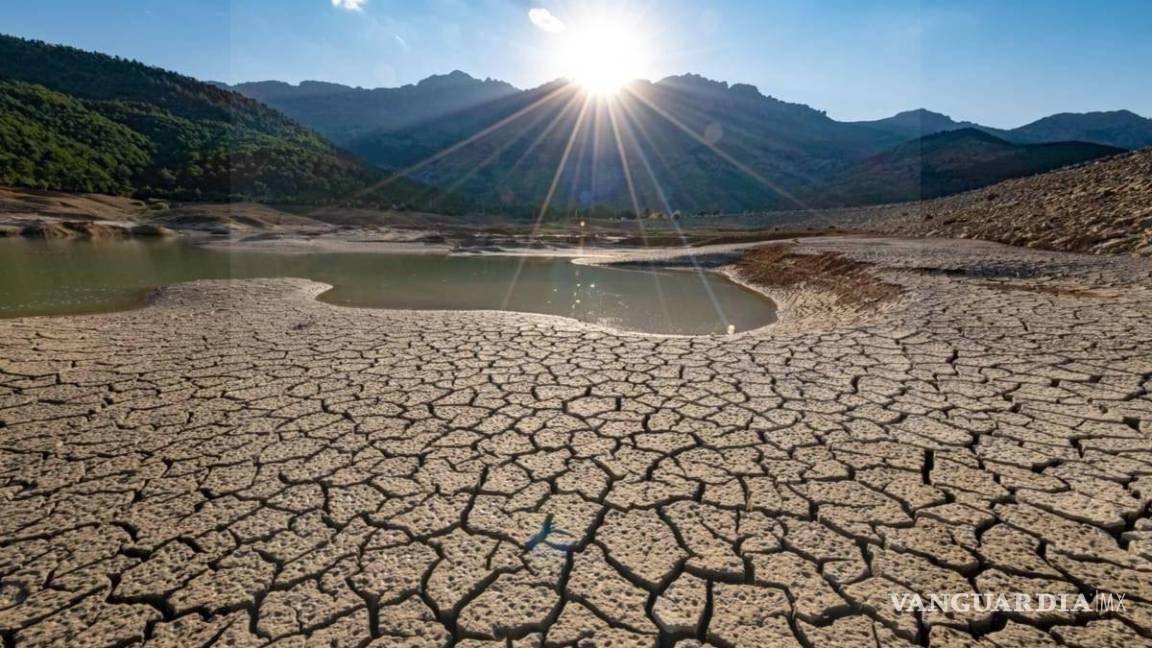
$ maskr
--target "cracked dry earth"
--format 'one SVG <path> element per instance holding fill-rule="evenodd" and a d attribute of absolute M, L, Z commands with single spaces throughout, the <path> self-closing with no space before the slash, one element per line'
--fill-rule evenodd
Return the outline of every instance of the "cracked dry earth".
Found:
<path fill-rule="evenodd" d="M 783 321 L 773 329 L 727 338 L 667 338 L 607 332 L 562 319 L 501 313 L 418 313 L 344 309 L 311 300 L 324 287 L 300 279 L 194 283 L 168 289 L 145 309 L 117 314 L 0 321 L 0 626 L 6 646 L 95 645 L 587 646 L 1138 646 L 1152 643 L 1152 295 L 1148 261 L 1031 252 L 977 243 L 826 240 L 802 244 L 799 250 L 837 251 L 874 264 L 885 280 L 905 286 L 900 301 L 852 321 L 829 318 L 826 301 L 797 289 L 782 295 Z M 1126 594 L 1123 610 L 897 612 L 890 597 L 904 593 L 1081 593 L 1090 599 L 1097 590 Z"/>

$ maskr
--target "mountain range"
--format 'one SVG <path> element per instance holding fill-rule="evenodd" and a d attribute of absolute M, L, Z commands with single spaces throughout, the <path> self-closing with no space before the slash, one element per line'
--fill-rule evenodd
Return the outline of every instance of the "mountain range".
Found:
<path fill-rule="evenodd" d="M 514 203 L 549 204 L 564 209 L 602 205 L 623 209 L 703 211 L 789 208 L 929 198 L 1152 145 L 1152 121 L 1127 111 L 1054 115 L 1012 130 L 991 128 L 922 109 L 867 122 L 839 122 L 806 105 L 781 101 L 745 84 L 727 84 L 692 74 L 632 83 L 620 97 L 614 115 L 602 105 L 594 105 L 580 118 L 580 91 L 561 81 L 522 91 L 506 84 L 457 71 L 402 88 L 369 90 L 309 82 L 295 86 L 265 82 L 231 87 L 290 114 L 369 162 L 439 187 L 451 187 L 491 207 Z M 565 149 L 572 152 L 561 169 Z"/>
<path fill-rule="evenodd" d="M 212 84 L 133 61 L 0 35 L 0 184 L 193 200 L 256 200 L 265 202 L 365 206 L 405 205 L 449 213 L 500 213 L 529 217 L 545 205 L 558 211 L 665 212 L 736 211 L 868 204 L 940 196 L 1152 145 L 1152 121 L 1127 111 L 1054 115 L 1016 129 L 997 130 L 920 109 L 869 122 L 840 122 L 817 109 L 765 95 L 752 85 L 723 83 L 692 74 L 631 83 L 614 101 L 593 100 L 574 84 L 561 80 L 526 90 L 457 71 L 398 88 L 363 89 L 325 82 Z"/>
<path fill-rule="evenodd" d="M 334 83 L 307 81 L 294 85 L 278 81 L 243 83 L 233 86 L 213 82 L 216 86 L 239 93 L 273 107 L 293 119 L 307 125 L 337 144 L 344 144 L 374 131 L 402 129 L 426 120 L 442 117 L 520 92 L 508 83 L 492 80 L 479 80 L 457 70 L 448 74 L 431 76 L 417 83 L 397 88 L 356 88 Z"/>
<path fill-rule="evenodd" d="M 968 127 L 937 132 L 899 145 L 878 155 L 872 156 L 831 177 L 818 193 L 806 197 L 807 206 L 856 206 L 903 202 L 941 197 L 991 185 L 1006 179 L 1033 175 L 1095 159 L 1122 154 L 1126 149 L 1087 142 L 1067 141 L 1033 144 L 1021 144 L 1008 141 L 976 128 Z"/>
<path fill-rule="evenodd" d="M 296 85 L 278 81 L 259 81 L 230 85 L 216 82 L 212 84 L 260 101 L 309 126 L 338 144 L 344 145 L 375 131 L 389 132 L 411 127 L 523 92 L 508 83 L 490 78 L 481 80 L 459 70 L 432 76 L 417 83 L 395 88 L 362 88 L 320 81 L 304 81 Z M 1132 150 L 1152 146 L 1152 120 L 1128 110 L 1054 114 L 1013 129 L 1000 129 L 966 121 L 957 121 L 947 115 L 921 108 L 902 112 L 884 119 L 845 123 L 886 133 L 905 141 L 942 132 L 973 128 L 1015 143 L 1037 143 L 1057 141 L 1082 141 Z M 691 83 L 693 79 L 707 81 L 701 77 L 685 75 L 666 79 L 669 84 Z M 736 92 L 756 90 L 753 86 L 734 84 Z"/>
<path fill-rule="evenodd" d="M 1061 141 L 1081 141 L 1132 150 L 1152 146 L 1152 121 L 1128 110 L 1081 113 L 1062 113 L 1045 117 L 1014 129 L 999 129 L 968 122 L 959 122 L 946 115 L 923 109 L 902 112 L 888 118 L 872 121 L 852 122 L 859 125 L 880 130 L 911 139 L 951 131 L 966 129 L 976 129 L 1008 141 L 1027 144 Z"/>
<path fill-rule="evenodd" d="M 752 86 L 726 84 L 689 74 L 655 83 L 636 81 L 615 103 L 590 101 L 578 87 L 559 81 L 469 110 L 396 131 L 378 132 L 349 143 L 349 149 L 371 162 L 392 169 L 412 168 L 412 176 L 438 186 L 449 186 L 492 203 L 543 202 L 562 210 L 602 205 L 639 211 L 733 211 L 795 205 L 791 195 L 803 188 L 814 189 L 847 159 L 861 159 L 898 143 L 901 139 L 840 123 L 809 107 L 763 96 Z"/>

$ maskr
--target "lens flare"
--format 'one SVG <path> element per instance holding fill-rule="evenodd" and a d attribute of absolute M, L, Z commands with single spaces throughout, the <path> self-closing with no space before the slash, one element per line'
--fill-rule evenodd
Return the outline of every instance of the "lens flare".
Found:
<path fill-rule="evenodd" d="M 650 67 L 650 57 L 648 45 L 644 36 L 633 23 L 625 18 L 602 16 L 574 26 L 565 33 L 564 40 L 559 49 L 559 65 L 563 75 L 573 80 L 593 95 L 603 97 L 616 95 L 629 81 L 648 76 Z"/>

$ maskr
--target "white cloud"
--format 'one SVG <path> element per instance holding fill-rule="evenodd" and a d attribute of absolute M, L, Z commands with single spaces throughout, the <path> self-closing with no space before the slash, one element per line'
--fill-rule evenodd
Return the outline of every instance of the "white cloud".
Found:
<path fill-rule="evenodd" d="M 399 35 L 394 35 L 394 38 L 399 45 L 406 51 L 409 51 L 409 46 L 406 40 Z"/>
<path fill-rule="evenodd" d="M 368 0 L 331 0 L 331 6 L 351 11 L 361 11 Z"/>
<path fill-rule="evenodd" d="M 545 8 L 531 8 L 528 13 L 529 18 L 534 25 L 547 32 L 554 33 L 558 33 L 563 32 L 566 28 L 565 24 L 557 17 Z"/>

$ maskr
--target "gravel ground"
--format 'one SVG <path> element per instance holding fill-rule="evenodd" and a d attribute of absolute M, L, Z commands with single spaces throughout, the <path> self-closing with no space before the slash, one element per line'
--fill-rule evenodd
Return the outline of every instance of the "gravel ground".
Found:
<path fill-rule="evenodd" d="M 980 189 L 924 202 L 830 211 L 818 217 L 838 225 L 854 224 L 870 231 L 890 235 L 971 238 L 1041 249 L 1100 254 L 1129 254 L 1152 257 L 1152 147 L 1142 150 L 1033 176 L 1010 180 Z"/>
<path fill-rule="evenodd" d="M 0 320 L 0 630 L 6 645 L 148 645 L 601 646 L 1138 646 L 1152 640 L 1152 280 L 1148 260 L 1035 252 L 970 241 L 844 240 L 801 241 L 796 252 L 832 252 L 873 264 L 877 276 L 902 288 L 900 298 L 874 308 L 845 308 L 835 296 L 804 285 L 773 288 L 783 319 L 770 329 L 728 337 L 674 338 L 607 332 L 561 318 L 505 313 L 406 312 L 340 308 L 313 300 L 324 285 L 293 279 L 190 283 L 162 290 L 148 308 L 111 315 Z M 1089 611 L 897 611 L 892 596 L 977 593 L 1084 594 Z M 1123 609 L 1097 610 L 1097 591 L 1125 594 Z"/>

